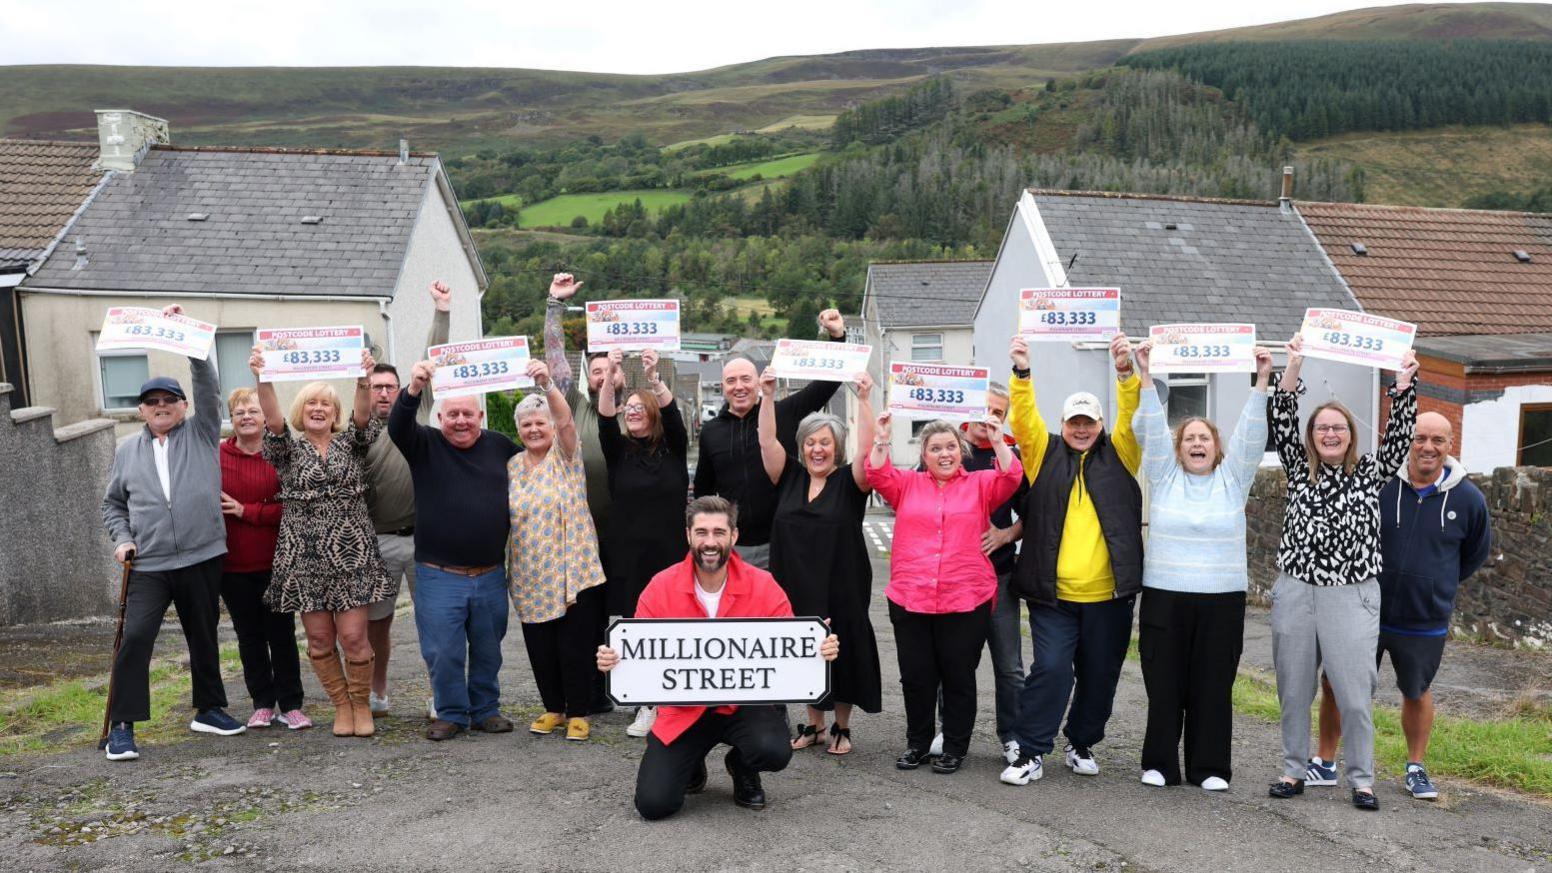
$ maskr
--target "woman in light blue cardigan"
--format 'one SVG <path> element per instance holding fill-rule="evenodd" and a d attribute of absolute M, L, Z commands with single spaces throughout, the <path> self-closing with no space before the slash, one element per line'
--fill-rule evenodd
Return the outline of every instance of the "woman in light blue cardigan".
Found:
<path fill-rule="evenodd" d="M 1142 472 L 1149 485 L 1149 524 L 1139 620 L 1139 648 L 1149 707 L 1142 757 L 1142 783 L 1157 786 L 1181 784 L 1179 745 L 1184 731 L 1185 780 L 1211 791 L 1227 790 L 1231 777 L 1232 689 L 1242 648 L 1247 584 L 1245 504 L 1267 441 L 1266 405 L 1272 358 L 1266 348 L 1256 348 L 1257 380 L 1226 446 L 1211 421 L 1197 416 L 1183 421 L 1171 436 L 1149 368 L 1152 343 L 1148 340 L 1136 349 L 1137 369 L 1144 385 L 1133 429 L 1143 447 Z"/>

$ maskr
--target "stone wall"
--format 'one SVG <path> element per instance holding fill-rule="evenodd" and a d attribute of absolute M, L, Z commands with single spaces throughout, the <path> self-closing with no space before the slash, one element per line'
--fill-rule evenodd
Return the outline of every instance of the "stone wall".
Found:
<path fill-rule="evenodd" d="M 1484 493 L 1492 515 L 1493 549 L 1487 564 L 1463 584 L 1454 617 L 1452 633 L 1472 638 L 1539 648 L 1552 647 L 1552 469 L 1504 467 L 1487 474 L 1473 474 L 1470 478 Z M 1281 536 L 1286 484 L 1281 469 L 1265 468 L 1258 473 L 1247 508 L 1247 542 L 1249 557 L 1251 600 L 1266 606 L 1270 589 L 1276 577 L 1276 551 Z"/>
<path fill-rule="evenodd" d="M 109 614 L 114 610 L 119 571 L 101 521 L 101 501 L 107 484 L 115 446 L 112 420 L 88 420 L 56 430 L 53 426 L 53 409 L 38 407 L 11 410 L 12 385 L 0 382 L 0 625 L 42 622 Z"/>

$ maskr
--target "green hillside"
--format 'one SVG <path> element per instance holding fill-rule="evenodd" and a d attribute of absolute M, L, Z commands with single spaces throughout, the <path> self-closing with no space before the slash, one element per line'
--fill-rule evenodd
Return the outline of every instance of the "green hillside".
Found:
<path fill-rule="evenodd" d="M 1301 156 L 1336 158 L 1362 167 L 1365 172 L 1367 201 L 1405 205 L 1458 207 L 1475 197 L 1498 192 L 1525 192 L 1545 185 L 1552 176 L 1552 126 L 1537 124 L 1511 126 L 1462 127 L 1454 126 L 1421 131 L 1349 134 L 1299 145 Z"/>

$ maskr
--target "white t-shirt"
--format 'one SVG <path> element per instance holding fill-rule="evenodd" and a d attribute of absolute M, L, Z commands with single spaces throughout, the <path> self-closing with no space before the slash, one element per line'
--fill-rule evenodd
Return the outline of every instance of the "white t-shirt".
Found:
<path fill-rule="evenodd" d="M 715 592 L 707 592 L 697 582 L 694 586 L 694 592 L 698 600 L 705 610 L 708 617 L 716 618 L 719 602 L 726 584 Z"/>
<path fill-rule="evenodd" d="M 154 459 L 160 483 L 165 498 L 170 504 L 170 474 L 168 458 L 168 442 L 166 437 L 158 438 L 153 437 L 152 445 Z"/>

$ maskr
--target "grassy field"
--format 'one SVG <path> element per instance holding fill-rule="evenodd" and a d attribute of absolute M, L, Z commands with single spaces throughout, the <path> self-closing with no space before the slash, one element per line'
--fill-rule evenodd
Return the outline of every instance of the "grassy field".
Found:
<path fill-rule="evenodd" d="M 823 130 L 833 126 L 835 115 L 793 115 L 758 129 L 756 133 L 774 133 L 795 128 L 802 130 Z"/>
<path fill-rule="evenodd" d="M 662 189 L 649 189 L 597 193 L 560 195 L 521 209 L 519 219 L 520 227 L 567 227 L 577 215 L 585 216 L 591 225 L 600 221 L 608 210 L 620 204 L 628 204 L 639 199 L 647 210 L 654 213 L 668 206 L 688 202 L 691 196 L 685 191 Z"/>
<path fill-rule="evenodd" d="M 757 175 L 765 179 L 777 179 L 792 175 L 813 165 L 821 157 L 819 152 L 793 155 L 771 160 L 734 165 L 706 171 L 706 174 L 724 174 L 735 180 L 748 180 Z"/>
<path fill-rule="evenodd" d="M 1552 126 L 1533 124 L 1504 127 L 1450 127 L 1421 131 L 1390 133 L 1354 133 L 1299 146 L 1301 155 L 1338 157 L 1363 167 L 1366 175 L 1366 201 L 1377 203 L 1445 207 L 1458 207 L 1471 196 L 1497 190 L 1522 191 L 1543 185 L 1552 175 Z"/>

